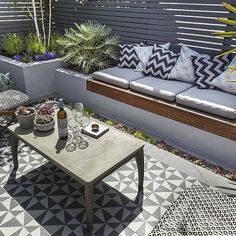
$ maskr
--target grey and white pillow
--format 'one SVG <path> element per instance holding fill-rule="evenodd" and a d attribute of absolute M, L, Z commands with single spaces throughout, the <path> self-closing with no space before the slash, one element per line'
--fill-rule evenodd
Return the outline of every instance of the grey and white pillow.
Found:
<path fill-rule="evenodd" d="M 135 69 L 138 66 L 139 60 L 134 48 L 134 46 L 145 46 L 146 44 L 146 42 L 142 42 L 139 44 L 121 44 L 119 45 L 120 49 L 120 55 L 118 67 L 123 68 L 131 68 Z"/>
<path fill-rule="evenodd" d="M 181 49 L 180 55 L 175 65 L 171 71 L 168 77 L 169 79 L 173 79 L 182 81 L 194 84 L 196 79 L 195 76 L 194 69 L 192 61 L 192 56 L 202 56 L 202 55 L 195 51 L 182 44 Z"/>
<path fill-rule="evenodd" d="M 214 88 L 214 87 L 211 83 L 211 81 L 221 74 L 225 69 L 227 65 L 228 67 L 229 61 L 229 57 L 227 54 L 226 56 L 220 57 L 219 58 L 213 57 L 206 59 L 208 58 L 200 57 L 196 57 L 194 56 L 192 57 L 195 74 L 196 78 L 195 83 L 198 87 L 200 89 L 207 89 Z"/>
<path fill-rule="evenodd" d="M 134 46 L 134 48 L 139 60 L 139 62 L 136 68 L 137 71 L 143 72 L 145 69 L 152 54 L 153 46 Z M 167 44 L 163 44 L 159 46 L 162 47 L 166 49 L 169 49 L 170 45 L 170 43 L 165 43 Z"/>
<path fill-rule="evenodd" d="M 157 77 L 164 79 L 167 79 L 170 72 L 174 66 L 177 60 L 178 56 L 178 55 L 169 50 L 167 50 L 163 48 L 158 46 L 159 45 L 154 45 L 153 51 L 148 63 L 144 72 L 146 74 L 144 75 L 149 75 Z"/>
<path fill-rule="evenodd" d="M 210 83 L 214 86 L 222 90 L 232 94 L 236 95 L 236 71 L 231 72 L 230 66 L 231 67 L 235 67 L 236 65 L 236 56 L 234 56 L 234 57 L 226 70 L 221 74 L 217 77 L 213 79 Z"/>

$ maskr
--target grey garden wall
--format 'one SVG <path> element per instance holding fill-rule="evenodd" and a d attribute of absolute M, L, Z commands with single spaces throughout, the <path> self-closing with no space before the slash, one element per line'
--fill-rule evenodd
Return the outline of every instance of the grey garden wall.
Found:
<path fill-rule="evenodd" d="M 231 170 L 236 170 L 236 142 L 184 124 L 169 119 L 143 110 L 97 94 L 87 91 L 86 86 L 86 82 L 89 77 L 66 69 L 57 69 L 55 73 L 56 77 L 56 93 L 60 96 L 76 102 L 82 102 L 86 106 L 91 108 L 99 113 L 104 115 L 109 118 L 112 118 L 130 126 L 147 131 L 147 132 L 163 139 L 181 150 L 189 152 L 212 163 L 220 165 Z"/>
<path fill-rule="evenodd" d="M 172 43 L 172 47 L 177 49 L 181 41 L 190 46 L 195 47 L 205 52 L 209 52 L 218 53 L 219 50 L 224 50 L 229 49 L 232 42 L 231 38 L 226 40 L 213 37 L 212 32 L 226 30 L 230 30 L 230 27 L 216 21 L 217 17 L 226 17 L 235 18 L 235 14 L 228 12 L 222 5 L 222 0 L 199 0 L 195 1 L 191 0 L 131 0 L 127 1 L 121 0 L 87 0 L 82 4 L 73 0 L 61 0 L 54 3 L 54 22 L 57 29 L 62 31 L 66 28 L 73 26 L 75 22 L 83 22 L 90 19 L 99 21 L 112 27 L 113 31 L 121 37 L 122 41 L 129 42 L 139 42 L 147 39 L 149 43 L 159 42 L 162 43 L 167 41 Z M 227 3 L 236 4 L 236 0 L 226 0 Z"/>
<path fill-rule="evenodd" d="M 30 1 L 26 0 L 16 1 L 19 3 L 15 4 L 14 5 L 14 0 L 7 0 L 9 1 L 4 0 L 0 0 L 0 48 L 2 39 L 6 33 L 14 32 L 19 33 L 24 33 L 34 29 L 34 26 L 32 22 L 27 16 L 26 18 L 27 11 L 26 7 L 30 7 L 31 6 Z M 37 3 L 37 7 L 39 6 Z M 35 1 L 38 2 L 37 0 Z"/>

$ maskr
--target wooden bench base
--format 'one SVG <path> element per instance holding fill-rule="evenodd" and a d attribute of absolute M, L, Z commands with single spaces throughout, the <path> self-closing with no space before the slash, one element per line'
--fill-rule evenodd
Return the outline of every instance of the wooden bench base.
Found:
<path fill-rule="evenodd" d="M 170 102 L 145 95 L 139 93 L 128 89 L 125 89 L 96 80 L 87 80 L 87 90 L 110 98 L 133 106 L 165 117 L 197 128 L 229 139 L 235 141 L 236 141 L 236 121 L 232 120 L 226 119 L 203 112 L 182 106 L 177 104 L 173 102 Z"/>

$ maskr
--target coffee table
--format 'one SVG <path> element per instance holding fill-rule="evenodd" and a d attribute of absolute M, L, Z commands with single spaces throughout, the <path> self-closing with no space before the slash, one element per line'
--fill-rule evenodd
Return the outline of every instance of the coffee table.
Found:
<path fill-rule="evenodd" d="M 84 192 L 87 222 L 87 230 L 91 231 L 93 227 L 93 186 L 97 183 L 129 161 L 133 158 L 136 159 L 139 177 L 139 189 L 143 189 L 144 169 L 144 156 L 143 152 L 144 142 L 122 132 L 110 127 L 108 132 L 98 139 L 89 138 L 89 146 L 84 150 L 77 149 L 73 152 L 67 152 L 65 147 L 66 145 L 66 141 L 58 140 L 57 126 L 54 130 L 46 132 L 41 132 L 30 129 L 25 130 L 20 128 L 18 123 L 13 125 L 8 127 L 10 134 L 11 147 L 14 166 L 16 170 L 18 167 L 18 144 L 19 140 L 27 145 L 74 178 L 84 186 Z"/>

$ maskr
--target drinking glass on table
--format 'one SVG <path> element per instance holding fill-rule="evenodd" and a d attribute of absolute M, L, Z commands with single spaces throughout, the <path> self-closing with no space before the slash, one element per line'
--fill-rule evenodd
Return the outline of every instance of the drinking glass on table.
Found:
<path fill-rule="evenodd" d="M 80 123 L 80 119 L 84 113 L 84 108 L 82 103 L 75 103 L 73 109 L 73 115 L 75 120 L 79 125 Z"/>
<path fill-rule="evenodd" d="M 83 130 L 85 130 L 86 126 L 88 126 L 90 123 L 90 116 L 86 113 L 84 112 L 80 119 L 81 120 L 80 124 L 81 130 L 81 140 L 78 145 L 78 146 L 80 149 L 84 149 L 88 147 L 89 145 L 87 137 L 83 134 Z"/>
<path fill-rule="evenodd" d="M 73 118 L 74 117 L 69 117 L 68 122 L 69 138 L 69 142 L 66 146 L 66 150 L 69 152 L 71 152 L 75 150 L 77 146 L 76 143 L 77 142 L 75 133 L 77 125 Z"/>

